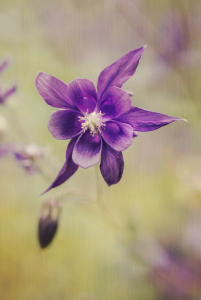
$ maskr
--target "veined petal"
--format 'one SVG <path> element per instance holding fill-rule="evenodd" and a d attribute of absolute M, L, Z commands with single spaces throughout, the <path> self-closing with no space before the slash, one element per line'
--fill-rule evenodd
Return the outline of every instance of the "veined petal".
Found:
<path fill-rule="evenodd" d="M 174 117 L 169 116 L 162 114 L 150 111 L 148 111 L 135 107 L 131 107 L 131 109 L 126 113 L 119 117 L 114 120 L 116 120 L 120 122 L 126 123 L 131 125 L 134 131 L 139 131 L 143 132 L 148 131 L 152 131 L 158 129 L 163 126 L 167 125 L 175 121 L 185 121 L 185 120 Z"/>
<path fill-rule="evenodd" d="M 75 138 L 72 138 L 68 145 L 66 153 L 66 160 L 62 168 L 56 178 L 48 188 L 48 189 L 41 194 L 42 195 L 47 192 L 51 189 L 56 187 L 62 184 L 66 181 L 77 171 L 78 167 L 79 166 L 75 164 L 72 159 L 72 152 L 75 144 L 77 140 L 77 137 L 73 137 Z"/>
<path fill-rule="evenodd" d="M 51 116 L 48 124 L 48 128 L 54 138 L 61 140 L 63 140 L 71 138 L 77 135 L 82 132 L 81 123 L 78 118 L 78 117 L 82 115 L 78 112 L 73 110 L 59 110 L 54 112 L 53 112 Z"/>
<path fill-rule="evenodd" d="M 132 143 L 133 135 L 133 130 L 131 126 L 127 124 L 118 122 L 114 121 L 116 122 L 110 121 L 112 122 L 107 122 L 105 128 L 102 132 L 102 136 L 106 143 L 111 146 L 114 150 L 119 151 L 123 151 L 127 149 Z"/>
<path fill-rule="evenodd" d="M 112 87 L 108 89 L 107 90 L 104 94 L 99 105 L 100 112 L 104 114 L 103 119 L 103 121 L 107 121 L 119 116 L 130 110 L 131 106 L 131 101 L 127 92 L 117 87 Z"/>
<path fill-rule="evenodd" d="M 96 106 L 97 100 L 97 95 L 96 90 L 93 83 L 89 80 L 87 79 L 83 79 L 77 78 L 75 79 L 69 83 L 67 90 L 68 96 L 79 110 L 84 113 L 88 112 L 89 113 L 93 112 Z"/>
<path fill-rule="evenodd" d="M 120 88 L 134 73 L 137 67 L 142 54 L 146 46 L 145 46 L 138 49 L 132 51 L 128 53 L 119 59 L 111 65 L 105 68 L 100 74 L 98 80 L 97 87 L 98 95 L 98 99 L 101 99 L 102 96 L 106 90 L 110 87 L 115 86 Z"/>
<path fill-rule="evenodd" d="M 91 167 L 95 165 L 100 161 L 102 146 L 102 141 L 101 137 L 95 135 L 94 138 L 90 133 L 88 129 L 86 132 L 81 135 L 78 139 L 73 151 L 72 158 L 75 164 L 76 164 L 85 169 Z"/>
<path fill-rule="evenodd" d="M 102 175 L 108 186 L 115 184 L 119 182 L 122 176 L 124 167 L 124 162 L 122 152 L 118 152 L 113 149 L 106 143 L 105 143 L 103 139 L 101 158 L 100 170 Z"/>
<path fill-rule="evenodd" d="M 62 108 L 73 108 L 73 104 L 71 100 L 67 95 L 67 85 L 58 79 L 46 73 L 40 72 L 37 76 L 35 80 L 35 84 L 38 91 L 41 96 L 46 102 L 49 105 L 53 107 Z"/>

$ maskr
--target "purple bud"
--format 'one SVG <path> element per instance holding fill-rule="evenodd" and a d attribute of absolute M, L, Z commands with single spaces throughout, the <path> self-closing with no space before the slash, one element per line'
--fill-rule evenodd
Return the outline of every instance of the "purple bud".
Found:
<path fill-rule="evenodd" d="M 52 241 L 57 231 L 59 218 L 60 217 L 61 207 L 61 203 L 58 202 L 53 200 L 48 200 L 43 204 L 41 216 L 39 220 L 38 229 L 38 235 L 39 241 L 41 248 L 46 248 Z"/>

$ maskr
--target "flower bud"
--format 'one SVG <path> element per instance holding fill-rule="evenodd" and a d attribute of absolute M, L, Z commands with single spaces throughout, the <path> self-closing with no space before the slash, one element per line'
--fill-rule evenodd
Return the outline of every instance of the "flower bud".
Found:
<path fill-rule="evenodd" d="M 57 231 L 59 218 L 60 217 L 61 207 L 61 203 L 53 200 L 48 200 L 43 204 L 42 211 L 39 221 L 38 228 L 38 235 L 39 241 L 41 248 L 44 248 L 48 246 L 52 241 Z"/>

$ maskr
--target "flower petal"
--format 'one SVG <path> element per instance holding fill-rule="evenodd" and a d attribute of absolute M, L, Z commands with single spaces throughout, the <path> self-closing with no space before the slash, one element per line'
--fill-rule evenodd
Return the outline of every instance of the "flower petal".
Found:
<path fill-rule="evenodd" d="M 88 112 L 89 113 L 93 112 L 96 106 L 97 100 L 97 95 L 96 90 L 93 83 L 89 80 L 87 79 L 83 79 L 77 78 L 72 81 L 69 84 L 67 89 L 68 97 L 72 100 L 74 104 L 78 109 L 84 113 Z"/>
<path fill-rule="evenodd" d="M 74 162 L 78 165 L 83 168 L 88 168 L 98 164 L 99 161 L 101 156 L 102 145 L 102 141 L 101 137 L 95 135 L 94 137 L 90 135 L 90 133 L 88 129 L 86 132 L 81 135 L 78 139 L 73 151 L 72 158 Z"/>
<path fill-rule="evenodd" d="M 35 80 L 35 84 L 38 91 L 41 96 L 46 102 L 49 105 L 53 107 L 62 108 L 73 108 L 73 104 L 70 98 L 68 98 L 67 93 L 67 85 L 58 79 L 46 73 L 40 72 L 37 76 Z"/>
<path fill-rule="evenodd" d="M 130 111 L 114 120 L 116 120 L 120 122 L 126 123 L 131 125 L 134 131 L 139 131 L 143 132 L 148 131 L 152 131 L 158 129 L 163 126 L 167 125 L 172 122 L 177 121 L 184 120 L 178 118 L 169 116 L 162 114 L 150 111 L 148 111 L 135 107 L 131 107 Z"/>
<path fill-rule="evenodd" d="M 72 152 L 75 144 L 77 140 L 77 137 L 74 137 L 69 143 L 67 148 L 66 155 L 66 160 L 62 168 L 56 178 L 48 188 L 48 189 L 44 191 L 41 195 L 42 195 L 47 192 L 51 189 L 56 187 L 62 184 L 66 181 L 77 171 L 78 167 L 79 166 L 75 164 L 72 159 Z"/>
<path fill-rule="evenodd" d="M 79 134 L 83 130 L 81 127 L 81 123 L 78 118 L 78 117 L 82 115 L 78 112 L 73 110 L 60 110 L 53 112 L 51 116 L 48 124 L 48 128 L 54 138 L 61 140 L 63 140 L 71 138 Z"/>
<path fill-rule="evenodd" d="M 127 92 L 119 88 L 115 87 L 111 87 L 106 91 L 101 100 L 101 102 L 99 106 L 100 111 L 105 114 L 103 117 L 103 121 L 107 121 L 119 116 L 130 110 L 131 106 L 131 101 Z"/>
<path fill-rule="evenodd" d="M 105 129 L 102 132 L 102 136 L 106 143 L 111 146 L 114 150 L 119 151 L 123 151 L 129 147 L 132 143 L 133 135 L 133 130 L 131 126 L 127 124 L 118 122 L 114 121 L 116 122 L 107 122 L 106 125 Z"/>
<path fill-rule="evenodd" d="M 104 93 L 108 88 L 113 86 L 120 87 L 133 75 L 136 69 L 142 54 L 146 46 L 145 46 L 138 49 L 132 51 L 128 53 L 119 59 L 111 65 L 105 68 L 100 74 L 98 80 L 97 86 L 98 94 L 98 98 L 101 99 L 101 98 Z"/>
<path fill-rule="evenodd" d="M 122 152 L 120 152 L 116 151 L 103 141 L 102 151 L 101 155 L 101 159 L 100 170 L 102 175 L 108 186 L 115 184 L 119 182 L 122 176 L 124 167 L 124 162 Z"/>

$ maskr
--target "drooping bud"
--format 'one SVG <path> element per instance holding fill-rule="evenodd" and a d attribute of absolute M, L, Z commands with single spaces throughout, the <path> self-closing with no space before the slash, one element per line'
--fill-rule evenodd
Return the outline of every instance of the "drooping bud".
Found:
<path fill-rule="evenodd" d="M 42 210 L 38 225 L 38 237 L 41 248 L 46 248 L 52 241 L 57 231 L 59 219 L 62 207 L 60 202 L 53 200 L 49 200 L 43 203 Z"/>

